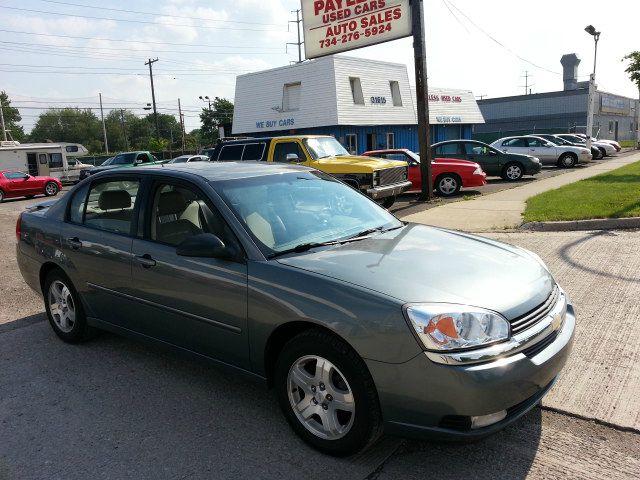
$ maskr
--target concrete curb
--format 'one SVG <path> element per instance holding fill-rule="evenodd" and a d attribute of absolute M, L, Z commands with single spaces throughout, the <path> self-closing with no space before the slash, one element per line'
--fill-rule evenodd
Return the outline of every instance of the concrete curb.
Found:
<path fill-rule="evenodd" d="M 640 217 L 630 217 L 628 218 L 615 218 L 566 221 L 540 222 L 532 222 L 526 223 L 520 226 L 520 230 L 539 231 L 537 232 L 548 231 L 574 231 L 597 230 L 630 229 L 640 228 Z"/>

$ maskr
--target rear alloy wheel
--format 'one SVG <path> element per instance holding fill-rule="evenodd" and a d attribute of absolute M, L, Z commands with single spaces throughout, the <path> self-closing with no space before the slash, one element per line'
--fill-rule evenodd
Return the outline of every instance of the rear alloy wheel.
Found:
<path fill-rule="evenodd" d="M 453 174 L 444 174 L 437 177 L 435 188 L 439 195 L 445 197 L 449 197 L 454 195 L 458 193 L 461 187 L 461 180 L 457 175 Z"/>
<path fill-rule="evenodd" d="M 573 153 L 565 153 L 560 156 L 560 157 L 558 161 L 558 165 L 565 168 L 571 168 L 576 166 L 577 162 L 577 156 Z"/>
<path fill-rule="evenodd" d="M 524 173 L 522 165 L 518 163 L 508 163 L 503 169 L 502 178 L 506 180 L 516 181 L 521 179 Z"/>
<path fill-rule="evenodd" d="M 48 274 L 45 280 L 43 289 L 46 311 L 49 321 L 55 333 L 63 340 L 70 343 L 77 343 L 86 340 L 91 337 L 95 330 L 88 325 L 85 314 L 77 293 L 72 284 L 63 273 L 57 269 Z"/>
<path fill-rule="evenodd" d="M 312 329 L 295 336 L 285 346 L 278 357 L 275 370 L 275 382 L 279 403 L 288 422 L 300 437 L 315 448 L 332 455 L 342 456 L 356 453 L 373 443 L 382 433 L 382 418 L 375 386 L 370 374 L 361 358 L 342 339 L 322 330 Z"/>
<path fill-rule="evenodd" d="M 59 188 L 57 184 L 53 182 L 48 182 L 45 186 L 44 192 L 46 196 L 55 196 L 59 192 Z"/>

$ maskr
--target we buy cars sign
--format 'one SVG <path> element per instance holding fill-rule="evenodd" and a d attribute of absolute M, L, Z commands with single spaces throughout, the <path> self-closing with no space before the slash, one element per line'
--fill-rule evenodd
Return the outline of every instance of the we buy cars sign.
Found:
<path fill-rule="evenodd" d="M 310 59 L 355 49 L 404 37 L 411 36 L 412 30 L 410 0 L 302 0 L 302 9 L 306 58 Z"/>

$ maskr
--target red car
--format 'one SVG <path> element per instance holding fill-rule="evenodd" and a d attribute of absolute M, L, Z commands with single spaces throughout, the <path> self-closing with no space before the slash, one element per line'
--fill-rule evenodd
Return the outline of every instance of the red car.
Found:
<path fill-rule="evenodd" d="M 60 180 L 54 177 L 44 176 L 39 176 L 35 177 L 19 171 L 5 170 L 0 170 L 0 203 L 6 198 L 23 197 L 30 198 L 41 193 L 47 196 L 55 196 L 63 188 Z"/>
<path fill-rule="evenodd" d="M 486 184 L 486 174 L 478 164 L 472 161 L 444 158 L 434 158 L 432 162 L 432 179 L 435 190 L 442 196 L 453 196 L 463 187 L 478 187 Z M 420 157 L 409 149 L 388 149 L 386 150 L 375 150 L 365 152 L 361 155 L 388 159 L 406 161 L 409 166 L 409 180 L 413 183 L 408 193 L 421 191 Z"/>

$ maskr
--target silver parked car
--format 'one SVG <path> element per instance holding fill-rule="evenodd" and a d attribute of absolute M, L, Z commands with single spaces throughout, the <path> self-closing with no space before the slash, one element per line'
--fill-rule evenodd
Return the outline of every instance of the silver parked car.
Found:
<path fill-rule="evenodd" d="M 106 171 L 88 178 L 58 201 L 23 212 L 16 225 L 18 265 L 26 282 L 42 296 L 53 331 L 65 342 L 89 340 L 96 328 L 171 345 L 273 387 L 281 407 L 293 430 L 308 443 L 332 455 L 346 455 L 369 447 L 383 432 L 421 437 L 476 439 L 497 431 L 532 409 L 552 386 L 570 354 L 576 319 L 572 304 L 541 259 L 532 252 L 492 240 L 417 224 L 406 224 L 351 187 L 322 172 L 300 166 L 262 162 L 203 162 L 191 165 L 164 165 Z"/>
<path fill-rule="evenodd" d="M 589 149 L 581 147 L 562 145 L 556 145 L 543 138 L 530 135 L 505 137 L 495 141 L 490 145 L 505 152 L 531 155 L 539 158 L 543 165 L 554 165 L 567 168 L 573 167 L 580 163 L 589 163 L 592 159 L 592 155 Z"/>
<path fill-rule="evenodd" d="M 207 155 L 181 155 L 171 160 L 167 163 L 171 164 L 180 163 L 202 162 L 204 161 L 206 162 L 211 161 Z"/>
<path fill-rule="evenodd" d="M 604 156 L 610 156 L 615 154 L 618 150 L 615 145 L 608 141 L 601 140 L 592 138 L 592 146 L 594 146 L 600 150 Z M 558 134 L 559 137 L 566 140 L 586 147 L 586 136 L 578 134 Z"/>

